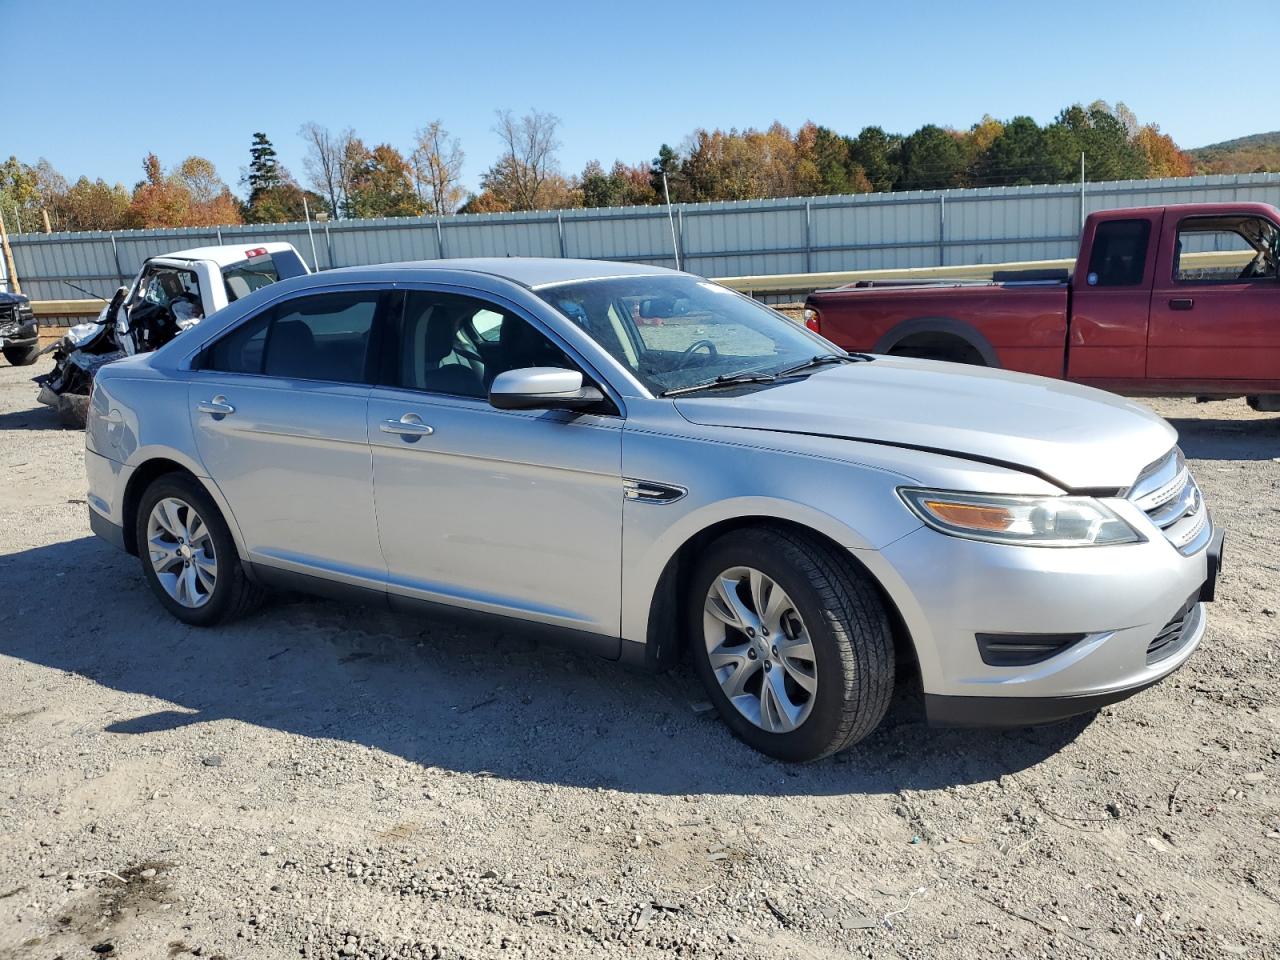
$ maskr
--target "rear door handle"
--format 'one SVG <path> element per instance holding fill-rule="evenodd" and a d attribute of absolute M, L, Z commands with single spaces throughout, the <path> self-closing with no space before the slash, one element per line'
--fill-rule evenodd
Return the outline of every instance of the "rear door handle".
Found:
<path fill-rule="evenodd" d="M 422 422 L 416 414 L 406 413 L 400 420 L 385 420 L 380 425 L 381 432 L 401 436 L 406 439 L 415 440 L 419 437 L 432 435 L 434 431 L 433 427 Z"/>
<path fill-rule="evenodd" d="M 218 417 L 229 415 L 235 413 L 235 408 L 227 401 L 225 396 L 219 395 L 210 400 L 200 401 L 197 405 L 197 410 L 202 413 L 206 413 Z"/>
<path fill-rule="evenodd" d="M 1173 310 L 1193 310 L 1194 302 L 1193 298 L 1175 298 L 1168 301 L 1169 308 Z"/>

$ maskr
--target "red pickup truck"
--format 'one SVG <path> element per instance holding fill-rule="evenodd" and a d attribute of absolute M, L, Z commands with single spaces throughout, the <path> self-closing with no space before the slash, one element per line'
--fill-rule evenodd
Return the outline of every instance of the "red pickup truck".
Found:
<path fill-rule="evenodd" d="M 1125 394 L 1181 394 L 1212 398 L 1247 396 L 1254 409 L 1280 410 L 1280 210 L 1262 203 L 1216 203 L 1113 210 L 1091 214 L 1086 220 L 1074 271 L 996 274 L 991 281 L 900 282 L 866 281 L 809 295 L 804 310 L 805 324 L 847 350 L 903 355 L 984 365 L 1070 380 Z"/>

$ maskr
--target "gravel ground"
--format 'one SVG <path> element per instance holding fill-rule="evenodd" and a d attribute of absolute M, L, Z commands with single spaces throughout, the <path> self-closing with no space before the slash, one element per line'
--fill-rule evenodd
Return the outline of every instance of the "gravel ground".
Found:
<path fill-rule="evenodd" d="M 918 692 L 905 682 L 881 731 L 843 757 L 795 768 L 760 757 L 728 735 L 688 674 L 649 676 L 524 640 L 301 598 L 281 598 L 245 622 L 211 632 L 185 628 L 163 614 L 146 589 L 136 563 L 87 533 L 81 434 L 59 428 L 28 380 L 41 367 L 0 368 L 0 958 L 319 957 L 1163 957 L 1280 956 L 1280 695 L 1276 685 L 1280 563 L 1274 540 L 1280 505 L 1280 416 L 1254 414 L 1240 401 L 1201 406 L 1180 399 L 1153 402 L 1173 423 L 1228 536 L 1227 564 L 1202 650 L 1170 681 L 1084 721 L 1015 732 L 934 731 L 923 725 Z"/>

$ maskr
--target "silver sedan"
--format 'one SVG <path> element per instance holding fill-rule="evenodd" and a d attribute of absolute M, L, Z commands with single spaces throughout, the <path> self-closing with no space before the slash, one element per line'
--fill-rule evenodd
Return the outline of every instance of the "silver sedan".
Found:
<path fill-rule="evenodd" d="M 809 761 L 849 747 L 882 721 L 898 674 L 918 673 L 932 722 L 972 724 L 1046 723 L 1120 699 L 1177 669 L 1201 640 L 1222 546 L 1168 424 L 1128 400 L 1056 381 L 927 361 L 847 354 L 767 307 L 701 278 L 660 268 L 573 260 L 446 260 L 342 270 L 282 281 L 239 300 L 155 353 L 112 363 L 98 374 L 86 431 L 93 531 L 136 556 L 158 601 L 185 623 L 209 626 L 249 612 L 272 586 L 334 594 L 406 610 L 498 616 L 612 658 L 663 669 L 691 660 L 725 722 L 748 743 L 778 758 Z"/>

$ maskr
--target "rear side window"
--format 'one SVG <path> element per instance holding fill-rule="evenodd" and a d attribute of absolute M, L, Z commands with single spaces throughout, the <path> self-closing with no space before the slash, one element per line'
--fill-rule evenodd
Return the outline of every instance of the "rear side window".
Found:
<path fill-rule="evenodd" d="M 1280 258 L 1280 230 L 1269 220 L 1252 216 L 1229 216 L 1225 217 L 1196 217 L 1185 219 L 1179 224 L 1173 268 L 1173 280 L 1189 283 L 1217 283 L 1275 279 Z"/>
<path fill-rule="evenodd" d="M 1144 276 L 1150 233 L 1150 221 L 1145 220 L 1116 220 L 1102 222 L 1096 226 L 1086 280 L 1090 287 L 1115 287 L 1141 285 Z"/>
<path fill-rule="evenodd" d="M 209 348 L 201 365 L 202 369 L 224 372 L 262 374 L 276 377 L 350 383 L 367 383 L 366 366 L 371 334 L 378 301 L 377 291 L 362 291 L 351 293 L 332 293 L 301 297 L 280 304 L 236 328 Z"/>

